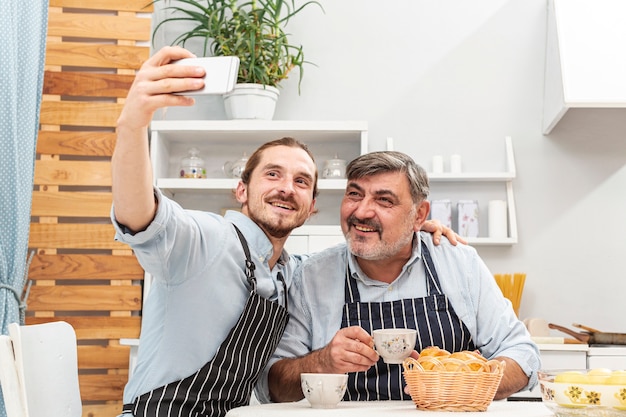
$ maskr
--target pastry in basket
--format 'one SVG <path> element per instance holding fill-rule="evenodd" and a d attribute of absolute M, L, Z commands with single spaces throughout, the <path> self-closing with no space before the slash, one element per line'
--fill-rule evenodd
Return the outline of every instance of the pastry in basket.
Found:
<path fill-rule="evenodd" d="M 430 346 L 423 349 L 419 353 L 419 357 L 425 356 L 442 357 L 446 357 L 450 355 L 450 354 L 451 353 L 444 349 L 442 349 L 437 346 Z"/>
<path fill-rule="evenodd" d="M 487 360 L 479 352 L 466 350 L 452 353 L 435 346 L 430 346 L 422 350 L 419 354 L 418 362 L 425 371 L 433 370 L 440 371 L 481 371 L 490 370 L 490 366 L 485 366 Z"/>
<path fill-rule="evenodd" d="M 429 347 L 422 350 L 418 359 L 410 358 L 406 359 L 403 364 L 404 370 L 403 374 L 407 384 L 409 393 L 417 408 L 428 410 L 451 411 L 485 411 L 494 397 L 505 367 L 505 362 L 496 360 L 489 361 L 477 352 L 467 350 L 451 353 L 435 347 Z"/>

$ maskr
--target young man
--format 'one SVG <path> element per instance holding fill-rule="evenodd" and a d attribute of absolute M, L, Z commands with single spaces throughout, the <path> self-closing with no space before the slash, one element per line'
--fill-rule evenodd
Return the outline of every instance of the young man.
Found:
<path fill-rule="evenodd" d="M 284 298 L 293 270 L 301 259 L 285 254 L 283 246 L 291 231 L 304 223 L 315 209 L 317 170 L 313 156 L 304 145 L 291 138 L 285 138 L 264 144 L 250 158 L 235 193 L 242 212 L 229 211 L 224 217 L 212 213 L 186 210 L 154 189 L 148 147 L 147 128 L 156 109 L 164 106 L 193 104 L 192 99 L 169 93 L 201 88 L 203 72 L 194 68 L 167 64 L 173 60 L 193 56 L 182 48 L 165 48 L 149 59 L 138 73 L 118 122 L 116 147 L 113 158 L 113 217 L 117 230 L 116 238 L 131 245 L 144 269 L 155 278 L 149 297 L 145 300 L 138 363 L 124 393 L 124 412 L 136 416 L 167 415 L 223 416 L 232 407 L 248 404 L 253 386 L 280 338 L 288 315 Z"/>
<path fill-rule="evenodd" d="M 493 277 L 474 249 L 466 246 L 452 247 L 445 239 L 437 247 L 429 234 L 419 232 L 429 212 L 429 187 L 426 172 L 408 156 L 398 152 L 375 152 L 358 157 L 347 166 L 348 186 L 341 205 L 341 224 L 347 243 L 313 255 L 305 261 L 296 273 L 288 296 L 293 313 L 269 367 L 268 381 L 259 385 L 258 396 L 263 401 L 294 401 L 303 398 L 300 386 L 300 373 L 350 373 L 346 399 L 355 400 L 411 399 L 404 391 L 401 365 L 385 364 L 373 348 L 372 331 L 381 328 L 405 327 L 418 329 L 417 352 L 428 346 L 438 346 L 452 352 L 477 349 L 487 358 L 496 358 L 506 362 L 504 375 L 495 399 L 504 398 L 518 391 L 535 385 L 540 364 L 539 352 L 522 323 L 516 317 L 509 302 L 502 295 Z"/>
<path fill-rule="evenodd" d="M 124 391 L 124 414 L 138 416 L 173 416 L 186 415 L 223 416 L 231 408 L 247 404 L 256 381 L 281 337 L 288 315 L 285 299 L 294 269 L 301 261 L 300 256 L 289 256 L 283 249 L 290 232 L 305 222 L 314 211 L 318 174 L 313 156 L 303 144 L 291 138 L 284 138 L 264 144 L 251 155 L 235 192 L 242 212 L 230 211 L 223 217 L 213 213 L 185 210 L 154 188 L 148 145 L 148 127 L 154 112 L 160 107 L 193 105 L 193 99 L 171 93 L 202 88 L 204 71 L 201 67 L 169 65 L 172 61 L 193 56 L 190 52 L 178 47 L 165 47 L 146 62 L 136 76 L 117 124 L 117 142 L 112 162 L 113 176 L 113 200 L 112 218 L 117 231 L 116 238 L 132 247 L 143 268 L 153 276 L 153 285 L 144 305 L 138 363 Z M 441 233 L 433 224 L 433 231 Z"/>

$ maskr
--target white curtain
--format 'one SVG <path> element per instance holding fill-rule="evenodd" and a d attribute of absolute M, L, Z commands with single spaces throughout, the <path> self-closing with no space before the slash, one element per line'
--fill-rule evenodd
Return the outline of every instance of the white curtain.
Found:
<path fill-rule="evenodd" d="M 22 299 L 27 267 L 27 256 L 36 142 L 42 91 L 48 12 L 48 0 L 0 0 L 0 331 L 6 335 L 9 322 L 22 322 L 24 306 Z M 0 395 L 0 417 L 6 416 L 4 403 Z"/>

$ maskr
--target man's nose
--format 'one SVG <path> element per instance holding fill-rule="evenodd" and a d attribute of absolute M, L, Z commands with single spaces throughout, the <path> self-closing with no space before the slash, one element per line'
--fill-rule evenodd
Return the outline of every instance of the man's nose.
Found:
<path fill-rule="evenodd" d="M 279 191 L 286 194 L 292 194 L 295 192 L 294 181 L 292 178 L 286 177 L 281 180 L 281 181 L 279 185 Z"/>
<path fill-rule="evenodd" d="M 359 218 L 371 218 L 375 216 L 375 209 L 374 211 L 375 206 L 373 200 L 365 198 L 358 202 L 354 212 L 354 215 Z"/>

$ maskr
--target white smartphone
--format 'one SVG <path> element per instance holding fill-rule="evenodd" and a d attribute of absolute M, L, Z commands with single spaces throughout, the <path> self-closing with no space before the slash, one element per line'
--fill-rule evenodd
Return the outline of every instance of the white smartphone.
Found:
<path fill-rule="evenodd" d="M 181 95 L 206 95 L 213 94 L 220 95 L 232 91 L 236 82 L 240 59 L 235 56 L 218 56 L 216 57 L 209 57 L 187 58 L 182 59 L 172 62 L 173 64 L 195 66 L 201 66 L 205 68 L 204 87 L 198 90 L 193 90 L 175 93 Z"/>

